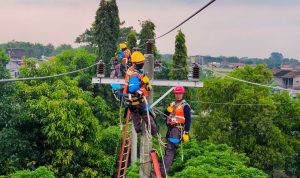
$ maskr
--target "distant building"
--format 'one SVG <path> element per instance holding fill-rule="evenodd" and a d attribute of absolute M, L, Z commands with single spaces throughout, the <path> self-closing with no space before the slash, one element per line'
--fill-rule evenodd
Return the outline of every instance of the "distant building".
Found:
<path fill-rule="evenodd" d="M 6 50 L 6 51 L 9 56 L 10 60 L 6 67 L 10 72 L 12 77 L 16 78 L 19 74 L 19 67 L 23 65 L 24 65 L 23 57 L 27 56 L 27 54 L 25 50 L 24 49 L 10 48 Z"/>
<path fill-rule="evenodd" d="M 218 62 L 209 62 L 208 65 L 210 67 L 215 67 L 219 68 L 221 64 Z"/>
<path fill-rule="evenodd" d="M 300 71 L 284 70 L 272 70 L 272 72 L 276 82 L 277 82 L 280 87 L 288 89 L 299 90 L 300 88 Z M 294 98 L 299 92 L 295 91 L 297 92 L 290 92 L 290 93 Z"/>
<path fill-rule="evenodd" d="M 226 62 L 221 62 L 220 67 L 223 68 L 231 68 L 231 69 L 243 67 L 246 65 L 243 63 L 236 63 L 228 62 L 224 61 Z"/>
<path fill-rule="evenodd" d="M 300 65 L 285 64 L 282 64 L 280 68 L 282 70 L 295 70 L 300 71 Z"/>

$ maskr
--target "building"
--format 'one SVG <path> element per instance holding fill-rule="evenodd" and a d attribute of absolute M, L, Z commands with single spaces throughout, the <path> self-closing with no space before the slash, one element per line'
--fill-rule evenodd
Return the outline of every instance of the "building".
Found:
<path fill-rule="evenodd" d="M 280 67 L 281 70 L 295 70 L 300 71 L 300 65 L 285 64 L 282 64 Z"/>
<path fill-rule="evenodd" d="M 223 68 L 231 68 L 231 69 L 243 67 L 246 65 L 243 63 L 235 63 L 229 62 L 223 61 L 225 62 L 221 62 L 220 67 Z"/>
<path fill-rule="evenodd" d="M 300 89 L 300 71 L 284 70 L 274 70 L 272 71 L 276 82 L 277 82 L 279 86 L 283 88 L 294 89 Z"/>
<path fill-rule="evenodd" d="M 275 80 L 279 86 L 283 88 L 296 90 L 300 90 L 300 71 L 284 70 L 272 70 Z M 291 91 L 290 94 L 292 97 L 296 97 L 297 94 L 300 93 L 300 92 L 296 91 Z"/>
<path fill-rule="evenodd" d="M 6 51 L 9 56 L 10 60 L 6 67 L 10 72 L 12 77 L 16 78 L 19 74 L 19 67 L 23 65 L 24 65 L 23 57 L 27 56 L 27 54 L 25 50 L 23 49 L 14 48 L 10 48 L 6 50 Z"/>

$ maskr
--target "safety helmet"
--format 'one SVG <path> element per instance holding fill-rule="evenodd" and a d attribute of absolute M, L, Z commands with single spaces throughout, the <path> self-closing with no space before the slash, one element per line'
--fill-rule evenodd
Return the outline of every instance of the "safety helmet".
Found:
<path fill-rule="evenodd" d="M 132 53 L 131 58 L 131 62 L 136 63 L 144 62 L 145 58 L 143 54 L 141 52 L 137 51 L 136 51 Z"/>
<path fill-rule="evenodd" d="M 181 94 L 185 93 L 185 88 L 182 86 L 176 86 L 173 90 L 174 95 L 175 94 L 178 94 L 183 93 Z"/>
<path fill-rule="evenodd" d="M 120 49 L 128 48 L 126 47 L 128 46 L 124 43 L 120 43 L 122 44 L 119 44 Z"/>

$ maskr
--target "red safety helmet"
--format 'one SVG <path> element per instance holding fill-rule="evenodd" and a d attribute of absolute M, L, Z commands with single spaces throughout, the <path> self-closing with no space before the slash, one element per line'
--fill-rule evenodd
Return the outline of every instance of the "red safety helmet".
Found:
<path fill-rule="evenodd" d="M 176 94 L 183 93 L 181 94 L 185 93 L 185 88 L 182 86 L 177 86 L 173 89 L 173 93 Z"/>

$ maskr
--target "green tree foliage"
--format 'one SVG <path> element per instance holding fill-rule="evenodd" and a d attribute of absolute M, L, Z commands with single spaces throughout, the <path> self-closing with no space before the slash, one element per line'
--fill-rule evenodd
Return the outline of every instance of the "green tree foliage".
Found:
<path fill-rule="evenodd" d="M 172 68 L 177 70 L 171 70 L 170 73 L 170 78 L 174 80 L 187 80 L 188 71 L 187 62 L 187 49 L 185 43 L 185 35 L 181 32 L 183 31 L 179 30 L 177 36 L 176 34 L 175 47 L 175 52 L 173 56 L 173 61 Z"/>
<path fill-rule="evenodd" d="M 116 150 L 110 148 L 117 148 L 120 136 L 119 128 L 111 126 L 118 124 L 117 114 L 102 98 L 80 88 L 78 77 L 85 75 L 79 72 L 78 76 L 67 76 L 40 81 L 36 81 L 22 82 L 18 83 L 16 90 L 22 107 L 20 117 L 10 118 L 0 129 L 0 153 L 2 156 L 0 160 L 0 166 L 1 174 L 9 174 L 18 170 L 46 166 L 51 170 L 59 177 L 98 177 L 113 176 L 116 171 L 115 164 L 116 160 L 115 153 Z M 85 67 L 95 62 L 95 55 L 90 54 L 83 49 L 66 51 L 46 62 L 37 64 L 37 60 L 31 58 L 27 60 L 27 66 L 21 68 L 21 77 L 51 75 Z"/>
<path fill-rule="evenodd" d="M 242 154 L 235 153 L 231 148 L 224 144 L 219 145 L 215 145 L 207 142 L 200 142 L 192 141 L 184 144 L 184 162 L 178 154 L 172 166 L 172 169 L 170 173 L 170 177 L 192 177 L 196 178 L 201 177 L 210 177 L 215 178 L 224 177 L 234 177 L 261 178 L 265 178 L 268 176 L 266 174 L 256 168 L 248 167 L 249 158 Z"/>
<path fill-rule="evenodd" d="M 27 158 L 21 155 L 15 154 L 17 150 L 21 150 L 25 152 L 30 151 L 30 145 L 23 139 L 21 134 L 20 134 L 15 130 L 9 128 L 17 123 L 18 123 L 20 107 L 19 103 L 17 101 L 17 97 L 15 94 L 16 89 L 14 83 L 1 83 L 0 86 L 0 129 L 0 174 L 7 172 L 12 173 L 15 169 L 15 167 L 20 167 L 24 164 L 24 160 Z M 4 49 L 0 49 L 0 79 L 10 78 L 10 75 L 8 71 L 5 66 L 9 62 L 9 58 L 6 53 Z M 29 146 L 24 149 L 24 145 Z"/>
<path fill-rule="evenodd" d="M 55 49 L 52 53 L 51 55 L 55 55 L 54 56 L 66 50 L 72 50 L 73 49 L 71 45 L 69 44 L 62 44 L 57 47 Z"/>
<path fill-rule="evenodd" d="M 139 46 L 141 46 L 141 52 L 145 54 L 146 53 L 146 49 L 147 45 L 146 44 L 149 39 L 154 39 L 155 37 L 155 25 L 152 21 L 148 20 L 144 21 L 143 21 L 141 25 L 142 28 L 139 34 Z M 155 44 L 153 44 L 153 51 L 155 59 L 160 57 L 160 54 L 159 54 Z"/>
<path fill-rule="evenodd" d="M 1 78 L 8 77 L 8 76 L 3 75 L 5 74 L 5 70 L 4 70 L 7 63 L 8 65 L 9 59 L 9 57 L 6 53 L 5 49 L 1 48 L 0 49 L 0 60 L 1 74 Z"/>
<path fill-rule="evenodd" d="M 292 127 L 285 121 L 287 108 L 282 108 L 273 97 L 269 88 L 255 86 L 225 78 L 215 78 L 212 80 L 205 80 L 204 87 L 200 92 L 198 97 L 201 102 L 197 107 L 202 109 L 203 113 L 200 118 L 194 120 L 195 130 L 198 140 L 209 140 L 216 143 L 226 143 L 233 147 L 240 152 L 245 152 L 250 158 L 250 162 L 252 166 L 268 171 L 272 171 L 276 169 L 284 169 L 285 161 L 295 151 L 289 142 L 284 131 L 286 127 Z M 248 67 L 236 70 L 230 74 L 231 76 L 257 83 L 268 84 L 272 81 L 272 73 L 265 67 L 261 65 L 254 68 Z M 290 112 L 292 116 L 288 117 L 295 123 L 299 116 L 298 114 L 299 110 L 294 107 L 295 112 Z M 285 109 L 285 113 L 279 111 Z M 286 126 L 280 126 L 281 124 Z"/>
<path fill-rule="evenodd" d="M 249 158 L 244 154 L 240 154 L 233 151 L 233 149 L 225 144 L 216 145 L 205 141 L 200 142 L 193 140 L 183 144 L 183 152 L 184 160 L 182 161 L 178 151 L 178 153 L 172 165 L 171 170 L 168 175 L 168 177 L 175 178 L 189 177 L 194 178 L 205 177 L 218 178 L 220 177 L 225 178 L 232 177 L 236 178 L 240 177 L 255 178 L 267 178 L 267 175 L 262 171 L 252 167 L 248 166 L 249 162 Z M 138 170 L 139 172 L 138 166 L 131 166 L 127 171 L 127 177 L 137 178 L 139 177 Z"/>
<path fill-rule="evenodd" d="M 89 28 L 91 29 L 86 29 L 86 31 L 82 34 L 77 37 L 75 41 L 77 43 L 83 43 L 87 44 L 87 45 L 92 47 L 96 47 L 96 41 L 94 37 L 95 36 L 94 33 L 95 33 L 93 27 Z"/>
<path fill-rule="evenodd" d="M 128 35 L 126 37 L 127 45 L 128 49 L 132 50 L 134 48 L 132 47 L 137 47 L 137 33 L 134 31 L 130 31 Z"/>
<path fill-rule="evenodd" d="M 118 43 L 124 43 L 126 40 L 126 38 L 130 32 L 134 31 L 134 30 L 132 26 L 126 27 L 124 26 L 125 22 L 126 21 L 124 21 L 120 23 L 120 31 L 119 36 Z"/>
<path fill-rule="evenodd" d="M 17 171 L 17 172 L 12 174 L 7 177 L 12 178 L 55 178 L 54 173 L 48 170 L 47 168 L 43 167 L 39 167 L 39 168 L 33 171 L 26 170 L 24 171 Z M 7 178 L 4 176 L 0 176 L 2 178 Z"/>
<path fill-rule="evenodd" d="M 93 29 L 95 30 L 94 36 L 96 40 L 99 58 L 100 58 L 104 60 L 104 62 L 108 64 L 110 60 L 117 48 L 117 44 L 119 36 L 120 30 L 120 23 L 118 7 L 117 8 L 116 0 L 111 0 L 109 1 L 105 0 L 101 0 L 100 5 L 96 13 L 96 16 L 95 21 L 93 25 Z M 106 74 L 110 74 L 108 72 L 108 70 Z"/>

